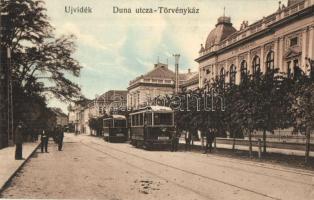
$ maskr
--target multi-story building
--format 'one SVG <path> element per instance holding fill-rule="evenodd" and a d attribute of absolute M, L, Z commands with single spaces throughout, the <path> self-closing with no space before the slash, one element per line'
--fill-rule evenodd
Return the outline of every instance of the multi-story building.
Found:
<path fill-rule="evenodd" d="M 129 82 L 128 92 L 127 99 L 127 104 L 128 108 L 138 108 L 149 104 L 158 96 L 172 95 L 175 90 L 175 73 L 169 69 L 167 64 L 157 63 L 152 70 L 145 74 L 140 76 L 133 80 Z M 179 86 L 183 84 L 186 89 L 190 89 L 198 86 L 198 80 L 194 80 L 193 82 L 191 78 L 196 76 L 197 73 L 192 73 L 189 69 L 189 73 L 179 73 Z"/>
<path fill-rule="evenodd" d="M 288 0 L 288 6 L 280 5 L 277 11 L 270 15 L 249 25 L 247 21 L 242 22 L 240 30 L 236 30 L 232 25 L 230 17 L 223 16 L 219 18 L 215 28 L 209 34 L 204 46 L 202 45 L 199 52 L 199 56 L 196 60 L 199 64 L 199 86 L 202 87 L 208 82 L 217 77 L 221 80 L 231 83 L 239 84 L 246 75 L 261 72 L 265 73 L 267 69 L 278 68 L 280 72 L 283 72 L 289 75 L 294 73 L 294 69 L 301 68 L 304 73 L 308 74 L 311 70 L 307 58 L 314 59 L 314 0 Z"/>

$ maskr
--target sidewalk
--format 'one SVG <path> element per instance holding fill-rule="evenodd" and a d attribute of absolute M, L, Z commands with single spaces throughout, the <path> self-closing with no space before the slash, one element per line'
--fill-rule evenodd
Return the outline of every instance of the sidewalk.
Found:
<path fill-rule="evenodd" d="M 284 149 L 275 148 L 267 147 L 267 152 L 272 153 L 276 153 L 288 155 L 303 156 L 305 155 L 305 151 L 298 150 Z M 230 144 L 225 144 L 217 143 L 216 146 L 217 148 L 226 149 L 232 149 L 232 145 Z M 249 147 L 245 145 L 235 145 L 235 149 L 239 150 L 243 150 L 248 151 L 249 149 Z M 194 141 L 194 145 L 197 146 L 201 146 L 201 141 Z M 185 140 L 182 138 L 180 138 L 180 144 L 185 144 Z M 258 147 L 254 147 L 253 145 L 252 149 L 253 151 L 258 152 Z M 310 156 L 314 157 L 314 153 L 312 150 L 310 153 Z"/>
<path fill-rule="evenodd" d="M 23 156 L 24 160 L 15 160 L 15 146 L 9 147 L 2 149 L 0 149 L 0 193 L 1 193 L 5 186 L 14 176 L 19 170 L 26 162 L 36 150 L 40 143 L 41 142 L 35 142 L 33 143 L 24 143 L 23 146 Z"/>

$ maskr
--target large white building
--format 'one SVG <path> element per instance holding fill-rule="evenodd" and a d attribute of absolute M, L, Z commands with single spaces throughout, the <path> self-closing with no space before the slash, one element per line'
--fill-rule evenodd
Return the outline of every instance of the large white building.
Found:
<path fill-rule="evenodd" d="M 137 108 L 148 105 L 152 103 L 155 97 L 160 96 L 170 95 L 174 94 L 175 88 L 175 72 L 169 69 L 167 64 L 159 63 L 155 64 L 153 69 L 145 74 L 140 76 L 129 82 L 128 92 L 127 97 L 127 104 L 128 108 Z M 189 69 L 187 73 L 179 73 L 179 85 L 180 89 L 192 90 L 198 87 L 198 72 L 191 72 Z"/>
<path fill-rule="evenodd" d="M 312 70 L 306 58 L 314 59 L 314 0 L 288 0 L 288 6 L 283 5 L 278 8 L 276 12 L 260 20 L 249 25 L 247 21 L 243 21 L 240 30 L 236 30 L 232 25 L 230 17 L 223 16 L 219 18 L 215 28 L 210 32 L 204 45 L 202 45 L 199 52 L 199 56 L 196 60 L 199 64 L 199 86 L 202 87 L 208 82 L 212 81 L 215 77 L 230 83 L 239 84 L 244 77 L 248 74 L 253 74 L 259 71 L 265 73 L 268 68 L 278 68 L 280 72 L 293 75 L 295 67 L 300 67 L 304 73 L 308 74 Z"/>

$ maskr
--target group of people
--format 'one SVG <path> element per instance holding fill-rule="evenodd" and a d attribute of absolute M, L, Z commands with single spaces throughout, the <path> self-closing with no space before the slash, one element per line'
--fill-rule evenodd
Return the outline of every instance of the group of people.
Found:
<path fill-rule="evenodd" d="M 215 138 L 215 131 L 211 129 L 207 129 L 209 130 L 203 131 L 203 135 L 200 137 L 204 137 L 205 135 L 206 140 L 206 144 L 204 148 L 204 153 L 207 153 L 212 151 L 212 143 L 214 142 Z M 192 135 L 196 135 L 196 133 L 192 134 L 194 133 L 191 131 L 185 131 L 185 151 L 187 151 L 191 149 L 191 142 L 193 142 L 192 137 Z M 176 151 L 178 150 L 179 138 L 178 134 L 174 131 L 172 134 L 171 143 L 171 151 Z"/>
<path fill-rule="evenodd" d="M 63 146 L 64 131 L 63 130 L 61 126 L 57 126 L 53 132 L 53 138 L 55 142 L 58 146 L 58 150 L 61 151 Z M 41 134 L 41 151 L 43 154 L 44 150 L 47 154 L 48 153 L 48 149 L 49 133 L 48 135 L 47 131 L 43 130 Z"/>
<path fill-rule="evenodd" d="M 15 142 L 16 146 L 15 153 L 15 158 L 16 160 L 20 160 L 23 159 L 23 143 L 25 139 L 25 131 L 23 127 L 23 124 L 20 120 L 17 124 L 17 125 L 14 132 L 15 136 Z M 64 131 L 63 130 L 61 126 L 57 126 L 53 132 L 52 131 L 55 142 L 58 144 L 58 150 L 61 151 L 63 146 Z M 44 152 L 48 153 L 48 144 L 50 133 L 49 135 L 48 131 L 43 129 L 40 134 L 41 144 L 41 150 L 42 154 Z"/>

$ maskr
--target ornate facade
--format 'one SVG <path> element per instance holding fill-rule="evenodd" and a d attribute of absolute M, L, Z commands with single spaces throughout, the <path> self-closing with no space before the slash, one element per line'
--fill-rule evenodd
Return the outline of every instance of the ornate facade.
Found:
<path fill-rule="evenodd" d="M 199 86 L 202 87 L 207 83 L 218 77 L 220 79 L 230 83 L 239 84 L 246 75 L 261 72 L 265 73 L 267 69 L 276 68 L 288 75 L 294 73 L 294 69 L 299 66 L 306 75 L 311 72 L 310 66 L 307 59 L 314 59 L 314 0 L 289 0 L 287 6 L 281 5 L 276 12 L 254 23 L 249 25 L 247 21 L 242 22 L 240 30 L 236 30 L 232 25 L 230 17 L 223 16 L 219 18 L 215 28 L 210 33 L 206 41 L 205 46 L 201 45 L 201 49 L 199 52 L 199 56 L 196 60 L 199 64 Z"/>

